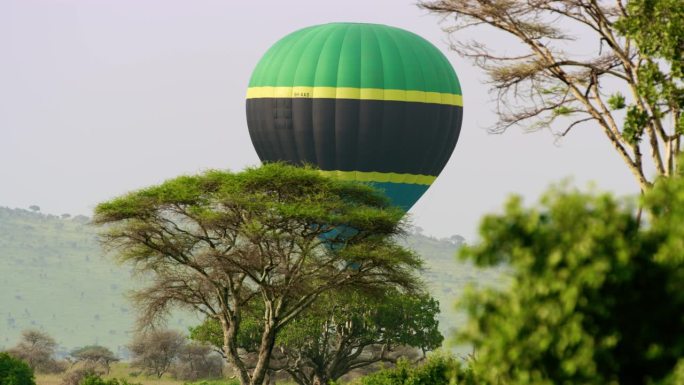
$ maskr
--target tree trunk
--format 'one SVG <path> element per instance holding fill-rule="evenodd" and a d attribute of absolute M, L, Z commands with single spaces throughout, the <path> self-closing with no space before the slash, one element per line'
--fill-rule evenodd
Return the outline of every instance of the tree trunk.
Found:
<path fill-rule="evenodd" d="M 324 373 L 318 373 L 318 372 L 314 374 L 313 383 L 313 385 L 327 385 L 329 381 L 329 380 L 328 376 Z"/>
<path fill-rule="evenodd" d="M 267 373 L 273 348 L 275 344 L 276 331 L 274 327 L 274 323 L 271 321 L 265 325 L 259 349 L 258 358 L 256 366 L 252 373 L 250 385 L 263 385 L 266 373 Z"/>
<path fill-rule="evenodd" d="M 276 378 L 275 378 L 276 376 L 273 370 L 268 370 L 266 375 L 265 382 L 268 385 L 275 385 Z"/>
<path fill-rule="evenodd" d="M 241 385 L 250 385 L 250 380 L 249 375 L 241 360 L 240 360 L 237 348 L 237 326 L 235 320 L 229 320 L 221 319 L 220 321 L 222 328 L 224 339 L 224 344 L 223 349 L 228 363 L 238 372 L 237 374 Z"/>

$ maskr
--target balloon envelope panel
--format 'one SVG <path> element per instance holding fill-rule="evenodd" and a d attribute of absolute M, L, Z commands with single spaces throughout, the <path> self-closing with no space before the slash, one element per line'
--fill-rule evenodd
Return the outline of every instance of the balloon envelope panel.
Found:
<path fill-rule="evenodd" d="M 446 164 L 458 140 L 462 118 L 462 100 L 459 82 L 449 62 L 437 48 L 417 35 L 400 29 L 377 24 L 333 23 L 299 30 L 280 40 L 260 60 L 251 78 L 247 95 L 247 120 L 251 138 L 261 161 L 285 161 L 296 164 L 313 163 L 324 172 L 344 179 L 370 183 L 383 189 L 394 203 L 408 210 L 427 189 Z"/>

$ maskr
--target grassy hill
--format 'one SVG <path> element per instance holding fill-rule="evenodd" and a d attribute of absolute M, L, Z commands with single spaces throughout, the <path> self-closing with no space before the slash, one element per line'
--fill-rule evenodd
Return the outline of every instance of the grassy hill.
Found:
<path fill-rule="evenodd" d="M 65 351 L 88 344 L 104 345 L 121 355 L 130 338 L 135 315 L 124 294 L 141 283 L 132 280 L 128 268 L 116 264 L 104 255 L 96 240 L 96 229 L 88 224 L 88 218 L 48 215 L 27 210 L 0 207 L 0 305 L 0 350 L 15 345 L 23 328 L 38 328 L 51 334 Z M 405 241 L 426 260 L 425 278 L 431 293 L 441 302 L 442 314 L 439 321 L 444 332 L 461 324 L 464 319 L 453 310 L 453 302 L 467 284 L 490 285 L 500 281 L 501 273 L 494 270 L 481 270 L 455 260 L 454 256 L 462 239 L 456 236 L 451 239 L 437 239 L 413 233 Z M 176 314 L 169 323 L 169 327 L 183 329 L 200 321 L 192 314 Z"/>

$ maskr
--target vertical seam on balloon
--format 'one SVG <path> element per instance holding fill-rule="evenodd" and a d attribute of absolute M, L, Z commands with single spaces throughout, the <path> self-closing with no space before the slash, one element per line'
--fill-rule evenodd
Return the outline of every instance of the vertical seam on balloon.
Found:
<path fill-rule="evenodd" d="M 340 99 L 338 99 L 337 94 L 334 103 L 335 107 L 333 113 L 334 111 L 334 140 L 333 142 L 335 150 L 334 163 L 333 169 L 339 169 L 337 150 L 338 135 L 337 131 L 337 113 L 338 103 L 340 103 Z M 336 84 L 338 90 L 339 88 L 340 72 L 340 66 L 342 55 L 344 51 L 345 43 L 349 37 L 350 27 L 351 26 L 347 25 L 345 30 L 345 34 L 342 40 L 340 52 L 338 58 L 337 71 Z"/>
<path fill-rule="evenodd" d="M 385 56 L 383 55 L 383 51 L 382 44 L 380 44 L 380 40 L 377 34 L 378 30 L 377 28 L 372 28 L 372 35 L 375 40 L 378 47 L 379 54 L 380 60 L 380 67 L 382 71 L 382 75 L 381 79 L 382 83 L 380 88 L 383 90 L 383 99 L 384 99 L 386 88 L 387 83 L 385 77 L 386 76 L 385 69 Z M 377 104 L 382 105 L 382 111 L 380 115 L 384 117 L 385 110 L 387 102 L 383 101 Z M 373 163 L 375 167 L 378 163 L 376 156 L 382 156 L 382 154 L 379 154 L 379 151 L 375 151 L 373 157 L 374 155 Z M 381 138 L 379 142 L 382 143 L 382 125 L 381 127 L 375 128 L 371 127 L 371 129 L 378 129 L 381 131 L 379 134 L 380 138 Z"/>
<path fill-rule="evenodd" d="M 435 60 L 435 65 L 444 78 L 448 80 L 446 91 L 451 94 L 457 94 L 456 90 L 455 77 L 455 72 L 452 67 L 447 58 L 442 53 L 438 48 L 431 44 L 431 45 L 423 47 L 424 50 L 430 50 L 434 51 L 433 56 L 439 57 L 439 61 Z"/>
<path fill-rule="evenodd" d="M 462 107 L 452 107 L 448 110 L 450 111 L 449 120 L 449 127 L 458 127 L 458 134 L 454 130 L 453 134 L 455 137 L 453 141 L 453 146 L 446 149 L 445 155 L 441 161 L 440 165 L 442 169 L 446 166 L 452 155 L 458 141 L 462 127 L 463 109 Z M 458 117 L 460 113 L 461 119 L 460 124 L 457 125 L 453 123 Z"/>
<path fill-rule="evenodd" d="M 396 41 L 393 37 L 393 35 L 383 28 L 382 30 L 379 30 L 385 37 L 388 44 L 388 49 L 393 51 L 398 58 L 398 62 L 395 68 L 397 68 L 401 71 L 402 77 L 405 79 L 401 88 L 397 83 L 397 89 L 406 89 L 407 87 L 406 72 L 404 68 L 403 58 L 401 54 L 398 46 Z M 392 136 L 392 132 L 387 133 L 385 130 L 386 128 L 384 122 L 381 126 L 381 143 L 384 143 L 385 139 L 388 135 Z M 382 103 L 383 109 L 383 120 L 386 113 L 387 108 L 388 104 L 386 103 Z M 395 131 L 390 126 L 389 131 Z M 384 154 L 380 154 L 380 156 L 384 156 Z M 391 43 L 393 43 L 393 48 Z"/>
<path fill-rule="evenodd" d="M 461 95 L 461 99 L 463 93 L 458 76 L 454 67 L 450 63 L 448 58 L 442 51 L 435 47 L 440 58 L 441 58 L 442 66 L 449 76 L 451 80 L 450 86 L 448 90 L 449 93 Z"/>
<path fill-rule="evenodd" d="M 443 170 L 453 153 L 456 144 L 460 135 L 460 125 L 458 126 L 459 132 L 453 131 L 455 115 L 460 111 L 463 111 L 462 102 L 460 106 L 451 106 L 447 107 L 441 106 L 440 111 L 444 110 L 448 111 L 448 118 L 445 126 L 449 131 L 446 141 L 442 144 L 442 148 L 438 156 L 434 160 L 431 165 L 431 170 L 436 170 L 438 174 Z M 453 93 L 459 92 L 462 101 L 462 91 L 459 83 L 457 88 L 458 81 L 456 72 L 449 62 L 447 57 L 438 49 L 432 45 L 424 47 L 425 50 L 430 49 L 436 51 L 437 56 L 441 59 L 439 63 L 442 74 L 445 78 L 450 79 L 450 88 L 446 91 Z M 453 145 L 449 144 L 453 142 Z"/>
<path fill-rule="evenodd" d="M 332 104 L 333 108 L 332 110 L 333 114 L 332 123 L 331 121 L 333 133 L 334 134 L 335 129 L 335 111 L 336 107 L 335 103 L 338 103 L 334 100 L 332 100 Z M 337 74 L 339 71 L 340 64 L 340 60 L 339 56 L 337 58 L 337 65 L 335 68 L 335 86 L 337 86 Z M 324 48 L 332 41 L 331 39 L 334 34 L 336 36 L 337 29 L 330 34 L 330 35 L 326 41 Z M 322 162 L 319 157 L 318 150 L 316 150 L 316 163 L 320 166 Z M 341 49 L 339 50 L 332 50 L 341 56 Z M 313 107 L 311 111 L 312 117 L 311 115 L 312 124 L 313 126 Z M 321 154 L 322 158 L 327 154 Z M 312 103 L 316 100 L 314 99 L 316 98 L 312 99 Z M 333 139 L 333 148 L 335 144 Z M 313 143 L 317 145 L 317 142 Z M 342 39 L 344 40 L 344 36 Z M 318 66 L 316 69 L 318 70 Z M 320 56 L 319 61 L 320 63 Z"/>
<path fill-rule="evenodd" d="M 273 139 L 269 139 L 269 136 L 263 132 L 266 128 L 260 122 L 256 140 L 261 143 L 264 148 L 264 150 L 273 154 L 275 148 L 281 148 L 280 144 L 275 142 Z M 276 50 L 272 53 L 272 58 L 277 58 L 286 45 L 282 40 L 288 40 L 289 35 L 284 38 L 279 40 L 276 44 L 277 45 Z M 263 79 L 265 75 L 269 74 L 271 68 L 277 60 L 270 60 L 267 65 L 263 70 L 260 77 Z M 271 116 L 267 116 L 267 120 L 263 120 L 266 122 L 270 121 L 275 126 L 275 119 Z M 270 101 L 274 109 L 277 105 L 277 100 L 274 99 Z M 265 59 L 262 56 L 260 63 Z M 277 78 L 276 80 L 273 85 L 277 85 Z M 274 110 L 269 110 L 272 115 Z M 268 52 L 267 52 L 264 56 L 268 55 Z M 296 34 L 297 32 L 292 33 Z"/>
<path fill-rule="evenodd" d="M 440 150 L 432 160 L 429 165 L 429 171 L 439 174 L 446 165 L 452 153 L 454 148 L 450 146 L 451 138 L 456 135 L 453 129 L 454 112 L 458 109 L 451 106 L 447 108 L 448 113 L 445 124 L 439 124 L 449 130 L 446 140 L 442 142 Z M 452 93 L 456 93 L 455 86 L 455 72 L 446 58 L 436 47 L 431 45 L 422 47 L 423 51 L 432 50 L 436 51 L 436 56 L 442 59 L 434 65 L 440 70 L 441 76 L 450 80 L 448 91 Z M 440 121 L 437 123 L 442 123 L 443 111 L 445 107 L 439 106 L 440 116 Z M 422 37 L 415 35 L 421 39 Z"/>
<path fill-rule="evenodd" d="M 409 49 L 413 54 L 418 65 L 418 71 L 420 74 L 422 81 L 422 89 L 427 90 L 432 90 L 432 87 L 429 87 L 423 66 L 423 61 L 421 61 L 420 56 L 425 54 L 423 44 L 413 44 L 418 43 L 417 39 L 421 39 L 420 43 L 422 43 L 422 38 L 410 32 L 408 35 L 402 35 L 402 37 L 408 44 Z M 430 166 L 432 162 L 432 157 L 428 156 L 421 160 L 419 172 L 422 173 L 426 173 L 426 166 Z M 428 55 L 426 59 L 428 63 L 433 64 Z M 417 126 L 415 129 L 419 129 Z"/>
<path fill-rule="evenodd" d="M 425 173 L 430 172 L 434 172 L 435 166 L 439 161 L 437 158 L 442 155 L 446 144 L 444 143 L 439 143 L 440 148 L 434 148 L 439 152 L 431 150 L 430 153 L 438 156 L 434 156 L 427 157 L 422 161 L 420 171 Z M 412 45 L 412 49 L 416 55 L 422 55 L 427 58 L 432 71 L 438 72 L 439 68 L 436 66 L 441 63 L 428 59 L 435 55 L 432 55 L 427 51 L 433 47 L 429 42 L 426 42 L 430 45 L 423 44 L 418 44 Z M 417 42 L 422 43 L 427 40 L 415 34 L 411 33 L 410 38 Z M 440 104 L 437 108 L 438 113 L 437 120 L 437 127 L 440 128 L 440 125 L 442 113 L 442 108 Z M 440 79 L 444 75 L 443 71 L 439 71 Z M 436 89 L 434 91 L 440 91 L 442 90 Z M 448 77 L 444 78 L 448 80 Z M 422 65 L 421 70 L 422 72 Z"/>
<path fill-rule="evenodd" d="M 290 56 L 295 54 L 295 50 L 294 47 L 298 45 L 310 35 L 313 33 L 317 32 L 317 29 L 313 28 L 315 29 L 309 31 L 296 41 L 290 49 L 290 51 L 285 54 L 283 63 L 279 69 L 276 78 L 275 84 L 278 85 L 280 84 L 280 80 L 283 73 L 284 68 L 286 67 L 285 64 L 288 60 Z M 294 87 L 294 84 L 288 84 L 289 87 Z M 294 77 L 293 80 L 294 82 Z M 290 97 L 291 99 L 291 94 Z"/>
<path fill-rule="evenodd" d="M 311 102 L 310 120 L 312 129 L 310 133 L 311 137 L 311 142 L 313 145 L 314 156 L 316 160 L 316 164 L 320 166 L 320 160 L 318 152 L 318 147 L 316 141 L 314 126 L 314 103 L 317 101 L 312 97 Z M 331 40 L 331 36 L 334 35 L 334 29 L 327 29 L 328 35 L 327 35 L 319 53 L 314 70 L 314 78 L 312 86 L 316 88 L 317 82 L 317 74 L 319 65 L 324 52 L 326 47 Z"/>
<path fill-rule="evenodd" d="M 315 31 L 306 43 L 299 58 L 298 58 L 296 67 L 293 76 L 293 82 L 292 86 L 293 88 L 297 86 L 296 82 L 297 76 L 301 67 L 302 61 L 306 54 L 308 49 L 319 35 L 323 32 L 324 28 L 315 28 L 314 31 Z M 306 156 L 305 152 L 302 158 L 299 148 L 297 134 L 294 130 L 294 98 L 291 98 L 293 117 L 293 137 L 293 141 L 296 155 L 300 163 Z M 311 101 L 311 107 L 313 110 L 313 101 Z M 314 68 L 314 79 L 315 77 L 315 66 Z M 319 56 L 320 59 L 320 53 Z"/>
<path fill-rule="evenodd" d="M 272 54 L 273 58 L 276 58 L 280 56 L 280 52 L 286 47 L 289 40 L 296 38 L 290 35 L 300 34 L 305 32 L 303 31 L 298 31 L 291 34 L 285 37 L 276 42 L 277 50 Z M 277 60 L 269 60 L 266 67 L 264 69 L 263 73 L 270 75 L 270 69 L 276 64 Z M 260 60 L 260 64 L 264 59 L 267 54 L 268 56 L 268 51 Z M 277 86 L 277 76 L 274 82 L 273 81 L 273 86 Z M 262 79 L 263 75 L 262 73 Z"/>
<path fill-rule="evenodd" d="M 352 170 L 358 170 L 359 158 L 359 151 L 360 147 L 359 145 L 361 126 L 361 116 L 363 111 L 361 109 L 362 102 L 360 100 L 355 103 L 358 103 L 357 114 L 357 118 L 355 143 L 356 145 L 354 150 L 355 154 L 353 160 Z M 359 29 L 360 30 L 359 35 L 360 42 L 358 55 L 359 65 L 359 88 L 362 88 L 363 84 L 364 68 L 363 51 L 364 53 L 364 33 L 368 33 L 368 30 L 372 27 L 366 26 L 360 26 Z"/>
<path fill-rule="evenodd" d="M 402 53 L 401 48 L 400 50 L 400 45 L 397 41 L 395 34 L 388 34 L 394 43 L 396 48 L 396 51 L 401 59 L 402 64 L 400 67 L 404 76 L 404 85 L 403 89 L 408 91 L 408 83 L 407 72 L 405 69 L 405 57 Z M 404 177 L 405 178 L 401 180 L 403 181 L 406 178 Z M 406 119 L 404 119 L 405 123 Z"/>
<path fill-rule="evenodd" d="M 285 63 L 287 63 L 291 55 L 293 55 L 296 53 L 294 47 L 301 43 L 307 39 L 311 34 L 317 32 L 317 28 L 313 28 L 305 33 L 294 43 L 289 52 L 286 52 L 284 58 L 283 63 L 279 69 L 277 74 L 275 83 L 276 85 L 281 84 L 280 80 L 283 73 L 284 68 L 286 67 Z M 278 150 L 278 153 L 282 155 L 285 151 L 282 143 L 279 139 L 276 142 Z M 277 111 L 278 106 L 277 101 L 280 99 L 275 97 L 274 102 L 276 103 L 275 107 Z M 284 99 L 289 99 L 290 104 L 292 107 L 292 94 L 290 97 Z M 280 134 L 276 127 L 275 134 L 277 138 Z M 288 84 L 288 86 L 293 87 L 295 84 Z M 296 144 L 296 141 L 293 137 L 292 139 Z M 294 82 L 294 75 L 291 81 Z M 292 108 L 290 108 L 290 112 L 292 112 Z M 274 124 L 276 123 L 274 118 Z"/>

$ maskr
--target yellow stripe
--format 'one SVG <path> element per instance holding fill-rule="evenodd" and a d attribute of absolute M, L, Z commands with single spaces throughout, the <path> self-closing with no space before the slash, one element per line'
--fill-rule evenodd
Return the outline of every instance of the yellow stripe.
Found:
<path fill-rule="evenodd" d="M 249 87 L 247 93 L 247 99 L 264 98 L 323 98 L 346 99 L 375 100 L 416 102 L 463 106 L 462 95 L 447 93 L 430 92 L 409 90 L 365 88 L 331 87 L 301 87 Z"/>
<path fill-rule="evenodd" d="M 334 170 L 336 171 L 319 170 L 320 174 L 340 180 L 366 182 L 373 182 L 384 183 L 388 182 L 393 183 L 417 184 L 426 185 L 431 185 L 436 178 L 436 176 L 416 174 L 383 173 L 379 172 L 344 171 Z"/>

